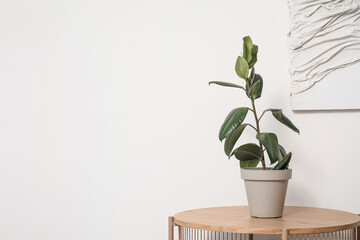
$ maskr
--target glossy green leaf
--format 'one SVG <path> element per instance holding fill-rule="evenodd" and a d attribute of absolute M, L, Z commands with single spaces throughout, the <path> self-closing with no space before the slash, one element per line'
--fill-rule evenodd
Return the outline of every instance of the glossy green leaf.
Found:
<path fill-rule="evenodd" d="M 263 86 L 263 80 L 260 74 L 255 74 L 254 81 L 255 85 L 258 81 L 259 83 L 259 88 L 258 86 L 257 91 L 254 91 L 253 95 L 254 99 L 260 98 L 262 94 Z"/>
<path fill-rule="evenodd" d="M 230 155 L 232 151 L 235 144 L 241 135 L 245 128 L 248 124 L 241 124 L 226 137 L 224 145 L 224 150 L 226 155 L 230 158 Z"/>
<path fill-rule="evenodd" d="M 252 40 L 249 36 L 247 36 L 243 38 L 243 56 L 245 60 L 249 63 L 251 61 L 252 55 L 252 49 L 253 45 Z"/>
<path fill-rule="evenodd" d="M 251 51 L 251 59 L 248 63 L 249 67 L 249 69 L 252 69 L 257 61 L 258 46 L 254 44 L 253 45 Z"/>
<path fill-rule="evenodd" d="M 250 88 L 249 93 L 250 96 L 254 96 L 255 93 L 258 92 L 259 88 L 260 90 L 261 85 L 261 81 L 259 81 L 255 82 Z"/>
<path fill-rule="evenodd" d="M 292 154 L 290 151 L 283 159 L 279 161 L 279 163 L 272 169 L 275 170 L 280 170 L 287 169 L 290 161 L 291 159 Z"/>
<path fill-rule="evenodd" d="M 250 168 L 257 167 L 259 163 L 262 160 L 251 160 L 249 161 L 239 161 L 240 163 L 240 167 L 243 168 Z"/>
<path fill-rule="evenodd" d="M 279 121 L 284 124 L 284 125 L 288 127 L 299 134 L 300 132 L 292 122 L 283 114 L 281 109 L 268 109 L 263 112 L 270 111 L 271 111 L 273 116 Z"/>
<path fill-rule="evenodd" d="M 263 80 L 260 74 L 255 74 L 251 82 L 250 88 L 248 91 L 248 87 L 246 84 L 246 88 L 245 90 L 249 98 L 251 98 L 251 94 L 253 94 L 253 98 L 255 99 L 260 98 L 262 93 L 263 87 Z"/>
<path fill-rule="evenodd" d="M 284 147 L 279 144 L 279 159 L 283 159 L 286 155 L 287 154 L 285 149 L 284 148 Z"/>
<path fill-rule="evenodd" d="M 278 159 L 279 155 L 279 146 L 277 136 L 273 133 L 258 133 L 256 136 L 257 139 L 262 143 L 266 150 L 270 159 L 271 164 L 275 163 Z"/>
<path fill-rule="evenodd" d="M 249 109 L 250 108 L 245 107 L 241 107 L 239 108 L 233 109 L 227 116 L 225 120 L 220 129 L 219 134 L 219 140 L 221 141 L 226 138 L 229 134 L 241 124 L 245 118 Z"/>
<path fill-rule="evenodd" d="M 240 166 L 243 167 L 257 166 L 262 157 L 263 153 L 259 146 L 253 143 L 249 143 L 241 146 L 234 150 L 234 154 L 237 159 L 240 160 Z M 248 163 L 246 165 L 246 162 L 250 162 Z M 256 162 L 256 166 L 255 164 Z"/>
<path fill-rule="evenodd" d="M 245 90 L 245 88 L 239 85 L 227 82 L 217 81 L 212 81 L 208 83 L 210 84 L 208 85 L 212 84 L 216 84 L 222 86 L 228 87 L 239 88 Z"/>
<path fill-rule="evenodd" d="M 238 76 L 243 79 L 246 80 L 248 78 L 249 72 L 249 67 L 247 62 L 243 57 L 239 56 L 237 59 L 235 66 L 235 70 Z"/>
<path fill-rule="evenodd" d="M 249 82 L 250 86 L 254 83 L 255 77 L 255 68 L 252 68 L 250 74 L 249 78 L 246 80 Z"/>

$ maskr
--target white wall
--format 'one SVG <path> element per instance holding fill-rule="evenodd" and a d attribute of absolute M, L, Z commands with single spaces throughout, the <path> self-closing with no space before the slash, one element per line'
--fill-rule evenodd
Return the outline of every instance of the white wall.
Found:
<path fill-rule="evenodd" d="M 241 83 L 234 71 L 235 59 L 242 49 L 242 37 L 249 34 L 260 47 L 257 70 L 264 77 L 265 87 L 262 99 L 257 102 L 259 110 L 271 107 L 282 108 L 302 132 L 300 136 L 282 126 L 269 116 L 264 118 L 263 131 L 277 131 L 280 140 L 287 149 L 293 151 L 292 167 L 295 171 L 289 187 L 287 204 L 334 208 L 360 213 L 360 196 L 359 111 L 317 112 L 294 113 L 290 111 L 287 39 L 288 17 L 286 1 L 215 1 L 211 0 L 153 1 L 70 1 L 21 0 L 17 1 L 1 1 L 0 16 L 0 239 L 12 240 L 149 239 L 167 239 L 167 217 L 183 210 L 203 207 L 247 204 L 237 160 L 227 160 L 217 136 L 218 130 L 227 113 L 233 108 L 248 103 L 247 99 L 236 90 L 206 85 L 210 80 L 227 80 Z M 243 141 L 255 141 L 249 130 Z"/>

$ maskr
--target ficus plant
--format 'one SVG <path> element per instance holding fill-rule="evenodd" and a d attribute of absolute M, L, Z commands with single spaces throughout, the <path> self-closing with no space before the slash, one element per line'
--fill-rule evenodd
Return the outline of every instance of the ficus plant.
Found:
<path fill-rule="evenodd" d="M 271 108 L 264 110 L 259 118 L 255 105 L 255 101 L 261 97 L 263 88 L 263 77 L 255 72 L 255 65 L 257 61 L 258 46 L 254 44 L 249 36 L 243 37 L 243 54 L 236 59 L 235 69 L 236 73 L 240 78 L 244 80 L 244 86 L 228 82 L 214 81 L 209 82 L 209 84 L 215 84 L 226 87 L 237 88 L 245 93 L 250 100 L 251 104 L 251 108 L 247 107 L 239 107 L 232 110 L 227 116 L 219 131 L 219 141 L 225 140 L 224 145 L 225 154 L 229 157 L 234 156 L 240 161 L 240 168 L 257 167 L 261 161 L 262 169 L 267 170 L 264 153 L 266 151 L 270 161 L 270 165 L 275 166 L 269 169 L 278 170 L 287 169 L 292 156 L 292 152 L 286 153 L 284 147 L 279 144 L 276 134 L 271 132 L 261 132 L 260 127 L 260 122 L 265 113 L 271 113 L 274 118 L 295 132 L 300 133 L 296 127 L 283 113 L 281 109 L 275 109 Z M 256 133 L 256 138 L 259 144 L 253 143 L 248 143 L 240 146 L 234 149 L 236 143 L 246 127 L 252 128 Z M 243 123 L 248 113 L 252 113 L 255 121 L 255 126 L 250 123 Z"/>

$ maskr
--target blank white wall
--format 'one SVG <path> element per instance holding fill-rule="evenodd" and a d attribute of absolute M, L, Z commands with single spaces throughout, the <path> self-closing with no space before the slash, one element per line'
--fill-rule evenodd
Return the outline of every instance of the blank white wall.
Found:
<path fill-rule="evenodd" d="M 282 144 L 293 153 L 292 167 L 295 171 L 289 187 L 287 204 L 334 208 L 360 213 L 359 168 L 359 111 L 317 112 L 291 113 L 290 108 L 287 41 L 288 15 L 286 1 L 211 1 L 199 0 L 167 1 L 163 0 L 145 1 L 1 1 L 0 13 L 0 239 L 14 240 L 83 239 L 167 239 L 167 217 L 183 210 L 204 207 L 247 204 L 237 159 L 227 161 L 217 137 L 218 130 L 227 113 L 233 108 L 248 103 L 248 99 L 236 90 L 207 85 L 207 81 L 218 80 L 241 82 L 234 73 L 235 59 L 242 49 L 242 37 L 249 34 L 260 47 L 257 71 L 263 76 L 265 87 L 262 98 L 257 102 L 259 111 L 269 107 L 282 108 L 302 132 L 300 136 L 283 127 L 269 116 L 264 118 L 263 131 L 276 131 Z M 241 141 L 255 141 L 249 130 Z"/>

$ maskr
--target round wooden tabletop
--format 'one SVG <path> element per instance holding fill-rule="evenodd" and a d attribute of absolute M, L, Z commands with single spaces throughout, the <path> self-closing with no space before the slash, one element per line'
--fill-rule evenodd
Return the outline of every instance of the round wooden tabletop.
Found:
<path fill-rule="evenodd" d="M 285 206 L 282 218 L 273 218 L 267 219 L 250 217 L 248 206 L 233 206 L 229 207 L 219 207 L 198 209 L 181 212 L 174 216 L 174 223 L 181 226 L 186 227 L 211 231 L 223 232 L 242 233 L 265 234 L 281 234 L 283 230 L 287 230 L 289 234 L 307 234 L 333 232 L 345 230 L 360 226 L 360 216 L 352 213 L 341 211 L 328 209 L 305 207 L 297 207 Z"/>

